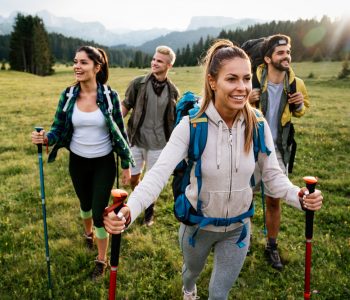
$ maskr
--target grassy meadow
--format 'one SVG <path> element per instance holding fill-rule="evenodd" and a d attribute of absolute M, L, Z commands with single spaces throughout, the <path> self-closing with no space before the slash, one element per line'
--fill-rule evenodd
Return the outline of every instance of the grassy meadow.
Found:
<path fill-rule="evenodd" d="M 35 125 L 41 125 L 48 129 L 53 118 L 60 92 L 74 80 L 71 68 L 57 65 L 55 76 L 43 77 L 11 71 L 0 71 L 0 198 L 0 299 L 48 299 L 47 279 L 37 149 L 30 141 L 30 133 Z M 318 188 L 324 192 L 324 208 L 315 214 L 313 245 L 311 289 L 315 291 L 311 299 L 350 299 L 350 120 L 350 80 L 337 80 L 336 76 L 341 69 L 341 62 L 323 63 L 306 63 L 294 63 L 294 69 L 306 82 L 312 106 L 304 117 L 295 121 L 296 125 L 298 149 L 295 166 L 290 178 L 297 185 L 303 185 L 302 176 L 311 175 L 319 177 Z M 68 172 L 68 151 L 61 150 L 54 164 L 44 162 L 46 202 L 53 294 L 55 299 L 108 299 L 109 272 L 104 279 L 96 283 L 89 280 L 97 251 L 86 250 L 83 243 L 78 201 L 74 193 Z M 181 299 L 181 273 L 182 259 L 177 240 L 178 223 L 172 213 L 173 198 L 169 184 L 157 201 L 155 226 L 147 228 L 137 221 L 123 236 L 118 275 L 118 299 Z M 253 241 L 251 254 L 247 258 L 238 280 L 230 292 L 230 299 L 303 299 L 304 273 L 304 213 L 284 205 L 279 242 L 282 258 L 285 264 L 284 272 L 278 272 L 268 266 L 264 258 L 264 236 L 262 232 L 263 219 L 260 199 L 256 199 L 256 213 L 253 219 Z M 182 92 L 189 90 L 200 93 L 203 73 L 199 67 L 173 68 L 169 76 Z M 129 81 L 135 76 L 147 73 L 148 70 L 112 68 L 109 83 L 122 97 Z M 208 297 L 207 289 L 212 268 L 212 255 L 197 284 L 199 296 L 204 300 Z"/>

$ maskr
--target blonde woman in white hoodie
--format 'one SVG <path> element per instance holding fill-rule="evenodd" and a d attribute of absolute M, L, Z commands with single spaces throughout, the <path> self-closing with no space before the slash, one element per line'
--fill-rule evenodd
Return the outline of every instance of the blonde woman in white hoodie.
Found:
<path fill-rule="evenodd" d="M 245 52 L 227 40 L 218 40 L 209 49 L 204 61 L 205 73 L 204 95 L 199 115 L 204 111 L 208 117 L 208 133 L 207 142 L 201 158 L 202 185 L 199 197 L 203 203 L 202 212 L 205 217 L 220 218 L 232 218 L 246 212 L 251 205 L 252 195 L 250 180 L 255 168 L 253 145 L 253 130 L 257 124 L 257 117 L 248 100 L 252 87 L 250 62 Z M 183 282 L 183 299 L 198 299 L 196 281 L 204 267 L 212 248 L 214 252 L 214 264 L 209 286 L 209 299 L 227 299 L 229 291 L 237 278 L 243 265 L 247 252 L 249 242 L 250 218 L 243 219 L 244 225 L 240 222 L 221 226 L 208 225 L 198 230 L 198 225 L 189 226 L 181 223 L 179 231 L 179 240 L 184 259 L 182 272 Z M 190 133 L 189 117 L 184 117 L 174 130 L 167 144 L 156 163 L 129 197 L 127 206 L 120 210 L 123 215 L 112 212 L 104 219 L 105 229 L 114 235 L 120 233 L 136 219 L 140 213 L 155 201 L 167 182 L 177 164 L 187 157 Z M 273 197 L 286 199 L 287 203 L 301 210 L 301 205 L 311 210 L 319 210 L 322 205 L 322 193 L 318 190 L 300 200 L 298 194 L 307 190 L 293 185 L 282 172 L 277 161 L 270 129 L 264 120 L 264 131 L 265 144 L 271 151 L 270 155 L 259 153 L 257 162 L 262 172 L 262 179 Z M 190 182 L 186 189 L 185 195 L 195 209 L 197 207 L 198 189 L 196 178 L 191 173 Z M 248 230 L 244 241 L 246 245 L 240 248 L 236 245 L 244 227 Z M 187 242 L 197 229 L 196 242 L 194 247 Z M 130 216 L 132 222 L 126 224 Z"/>

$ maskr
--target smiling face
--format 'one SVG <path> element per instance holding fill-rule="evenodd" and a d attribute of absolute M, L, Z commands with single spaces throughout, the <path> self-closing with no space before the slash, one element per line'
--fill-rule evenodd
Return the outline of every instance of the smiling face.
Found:
<path fill-rule="evenodd" d="M 77 82 L 83 82 L 96 81 L 96 75 L 100 69 L 100 65 L 95 65 L 94 61 L 90 59 L 85 51 L 80 51 L 75 54 L 73 69 L 75 74 L 75 78 Z"/>
<path fill-rule="evenodd" d="M 271 58 L 269 57 L 265 57 L 265 60 L 267 64 L 269 64 L 277 70 L 282 72 L 284 71 L 288 71 L 290 67 L 291 59 L 291 46 L 289 44 L 285 45 L 277 46 L 274 50 L 271 56 Z"/>
<path fill-rule="evenodd" d="M 157 76 L 166 76 L 166 75 L 168 71 L 171 67 L 172 66 L 170 63 L 170 57 L 167 55 L 157 52 L 156 52 L 153 57 L 151 63 L 151 69 L 153 74 Z"/>
<path fill-rule="evenodd" d="M 244 58 L 236 57 L 235 58 L 223 61 L 216 79 L 209 75 L 209 83 L 215 95 L 214 104 L 220 115 L 224 118 L 229 118 L 236 115 L 238 111 L 242 109 L 248 100 L 248 96 L 252 89 L 251 76 L 251 68 L 250 61 Z"/>

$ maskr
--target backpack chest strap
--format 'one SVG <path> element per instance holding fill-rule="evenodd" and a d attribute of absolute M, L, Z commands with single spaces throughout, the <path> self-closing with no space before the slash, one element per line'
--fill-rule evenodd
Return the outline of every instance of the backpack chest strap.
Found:
<path fill-rule="evenodd" d="M 72 98 L 74 94 L 73 95 L 74 86 L 71 86 L 68 93 L 66 93 L 67 100 L 63 108 L 63 112 L 66 112 L 70 101 Z"/>
<path fill-rule="evenodd" d="M 254 207 L 253 202 L 248 211 L 238 216 L 229 218 L 216 218 L 200 216 L 190 214 L 189 219 L 190 223 L 198 224 L 198 227 L 191 237 L 189 239 L 189 243 L 195 248 L 195 238 L 199 230 L 200 229 L 208 225 L 220 226 L 224 226 L 226 227 L 234 223 L 243 223 L 241 234 L 236 243 L 239 248 L 245 247 L 245 243 L 243 241 L 247 235 L 247 230 L 245 222 L 244 224 L 244 219 L 254 216 Z"/>

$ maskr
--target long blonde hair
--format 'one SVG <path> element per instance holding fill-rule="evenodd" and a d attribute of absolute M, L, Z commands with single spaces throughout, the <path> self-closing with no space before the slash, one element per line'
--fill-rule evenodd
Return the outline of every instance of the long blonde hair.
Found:
<path fill-rule="evenodd" d="M 209 81 L 209 75 L 216 80 L 219 72 L 223 65 L 225 61 L 231 60 L 238 57 L 239 58 L 245 59 L 249 62 L 249 58 L 245 52 L 240 48 L 234 45 L 231 41 L 224 39 L 216 40 L 208 50 L 202 62 L 205 70 L 204 75 L 204 94 L 200 111 L 199 111 L 198 115 L 202 114 L 208 107 L 210 101 L 215 101 L 215 96 L 214 92 L 211 87 Z M 249 101 L 247 101 L 242 110 L 242 114 L 243 114 L 246 125 L 245 130 L 245 140 L 244 149 L 247 154 L 250 150 L 252 145 L 253 137 L 253 130 L 257 130 L 257 118 L 253 109 L 249 103 Z"/>

